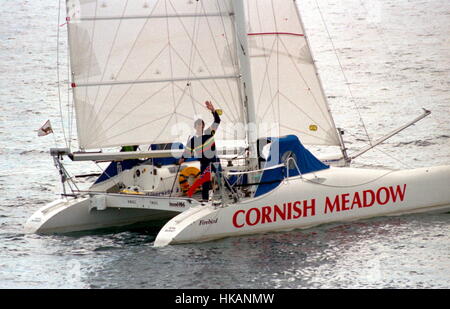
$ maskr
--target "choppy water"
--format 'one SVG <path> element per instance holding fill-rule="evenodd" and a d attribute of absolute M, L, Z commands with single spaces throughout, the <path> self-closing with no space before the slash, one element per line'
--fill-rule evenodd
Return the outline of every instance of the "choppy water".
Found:
<path fill-rule="evenodd" d="M 56 83 L 56 57 L 57 1 L 3 1 L 1 6 L 0 37 L 0 288 L 332 288 L 450 288 L 450 214 L 425 214 L 367 220 L 355 223 L 328 225 L 306 230 L 226 239 L 202 244 L 173 246 L 157 249 L 152 247 L 155 235 L 149 231 L 125 231 L 67 236 L 23 235 L 22 227 L 27 218 L 40 207 L 56 198 L 61 189 L 48 149 L 56 144 L 52 136 L 37 138 L 35 131 L 48 119 L 52 120 L 59 146 L 63 146 Z M 322 78 L 337 125 L 346 129 L 346 139 L 351 153 L 364 145 L 366 137 L 355 106 L 357 105 L 371 138 L 375 139 L 419 115 L 422 107 L 432 110 L 430 116 L 354 162 L 356 166 L 382 166 L 397 168 L 450 164 L 450 2 L 446 0 L 379 0 L 375 1 L 339 0 L 319 1 L 320 13 L 314 0 L 301 1 L 304 18 Z M 345 72 L 350 89 L 346 85 L 320 16 L 321 11 Z M 95 166 L 83 165 L 77 170 L 69 163 L 69 169 L 75 173 L 96 170 Z M 65 64 L 65 53 L 61 53 L 61 64 Z M 64 36 L 65 27 L 59 28 Z"/>

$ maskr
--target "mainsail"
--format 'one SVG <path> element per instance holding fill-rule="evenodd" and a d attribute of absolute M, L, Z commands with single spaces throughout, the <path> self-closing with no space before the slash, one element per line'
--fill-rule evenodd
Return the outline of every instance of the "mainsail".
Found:
<path fill-rule="evenodd" d="M 212 100 L 217 108 L 225 110 L 221 131 L 224 139 L 245 139 L 245 130 L 234 129 L 244 123 L 239 86 L 239 70 L 236 57 L 232 8 L 229 1 L 188 1 L 160 0 L 156 1 L 92 0 L 81 0 L 79 14 L 69 21 L 69 36 L 72 76 L 79 143 L 80 147 L 88 149 L 114 146 L 179 141 L 184 142 L 192 131 L 193 123 L 196 118 L 202 118 L 207 122 L 213 119 L 203 106 L 204 100 Z"/>
<path fill-rule="evenodd" d="M 225 110 L 218 139 L 229 140 L 242 140 L 246 138 L 246 121 L 240 68 L 236 50 L 235 17 L 232 0 L 67 0 L 69 43 L 74 101 L 75 105 L 79 146 L 85 149 L 179 141 L 186 141 L 196 118 L 202 118 L 207 122 L 213 119 L 202 105 L 205 100 L 212 100 L 217 107 Z M 260 137 L 277 135 L 296 134 L 305 144 L 328 145 L 339 145 L 339 140 L 321 88 L 294 1 L 245 0 L 254 101 Z M 80 7 L 72 11 L 73 2 Z"/>

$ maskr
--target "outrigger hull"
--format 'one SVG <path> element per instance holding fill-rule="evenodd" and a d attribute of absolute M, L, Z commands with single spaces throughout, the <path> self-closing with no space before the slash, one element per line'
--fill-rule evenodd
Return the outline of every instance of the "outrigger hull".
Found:
<path fill-rule="evenodd" d="M 155 241 L 155 246 L 163 246 L 172 244 L 207 241 L 226 237 L 305 228 L 328 223 L 350 221 L 380 216 L 398 215 L 419 212 L 440 211 L 444 212 L 450 210 L 450 166 L 434 167 L 399 171 L 346 168 L 332 168 L 287 179 L 274 190 L 257 198 L 222 207 L 200 206 L 192 208 L 173 218 L 162 228 Z"/>
<path fill-rule="evenodd" d="M 92 194 L 76 198 L 70 197 L 60 199 L 48 204 L 37 211 L 29 218 L 24 227 L 26 233 L 48 234 L 76 232 L 131 225 L 139 223 L 144 223 L 148 226 L 160 227 L 171 218 L 193 206 L 198 204 L 195 200 L 178 198 L 162 198 L 136 195 L 118 194 Z"/>

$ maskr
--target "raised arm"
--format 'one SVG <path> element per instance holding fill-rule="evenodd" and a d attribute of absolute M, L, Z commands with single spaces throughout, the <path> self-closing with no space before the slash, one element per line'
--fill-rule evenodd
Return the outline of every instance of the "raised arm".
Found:
<path fill-rule="evenodd" d="M 219 115 L 210 101 L 206 101 L 205 104 L 207 108 L 208 109 L 212 112 L 214 119 L 214 121 L 209 128 L 208 128 L 203 132 L 208 135 L 210 135 L 208 134 L 214 135 L 221 121 L 220 117 Z"/>

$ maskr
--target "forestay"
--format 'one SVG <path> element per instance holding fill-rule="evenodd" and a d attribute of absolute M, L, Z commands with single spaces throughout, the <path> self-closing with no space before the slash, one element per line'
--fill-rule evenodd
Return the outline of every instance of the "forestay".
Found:
<path fill-rule="evenodd" d="M 126 145 L 179 141 L 184 142 L 192 132 L 194 119 L 202 117 L 207 124 L 213 119 L 204 106 L 204 100 L 212 100 L 216 107 L 224 109 L 219 139 L 245 139 L 244 121 L 239 84 L 239 72 L 236 55 L 232 5 L 229 0 L 194 1 L 162 0 L 111 0 L 107 1 L 93 0 L 80 0 L 78 12 L 68 5 L 68 15 L 70 55 L 79 144 L 80 148 L 87 149 Z"/>
<path fill-rule="evenodd" d="M 275 129 L 279 136 L 294 134 L 298 136 L 304 144 L 313 145 L 340 145 L 338 135 L 323 92 L 305 35 L 304 29 L 294 0 L 279 1 L 275 0 L 247 0 L 248 38 L 251 59 L 253 92 L 255 103 L 257 107 L 257 118 L 260 127 L 258 131 L 260 137 L 269 136 L 276 136 L 272 133 Z"/>

